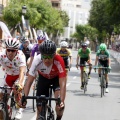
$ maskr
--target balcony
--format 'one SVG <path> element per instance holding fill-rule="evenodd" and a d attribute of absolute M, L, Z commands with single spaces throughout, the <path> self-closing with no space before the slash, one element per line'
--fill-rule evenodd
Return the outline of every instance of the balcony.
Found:
<path fill-rule="evenodd" d="M 50 0 L 51 2 L 55 2 L 60 3 L 62 1 L 60 0 Z"/>

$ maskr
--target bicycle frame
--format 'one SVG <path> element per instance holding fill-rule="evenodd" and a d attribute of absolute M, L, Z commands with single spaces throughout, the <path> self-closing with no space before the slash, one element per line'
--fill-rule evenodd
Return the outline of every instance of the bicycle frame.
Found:
<path fill-rule="evenodd" d="M 4 116 L 3 120 L 9 120 L 10 119 L 8 111 L 8 105 L 7 104 L 9 96 L 8 98 L 7 88 L 8 89 L 13 89 L 10 87 L 0 87 L 0 89 L 3 89 L 4 91 L 2 102 L 0 102 L 2 109 L 1 109 L 4 115 L 2 116 Z"/>
<path fill-rule="evenodd" d="M 49 97 L 44 96 L 46 95 L 36 96 L 25 96 L 24 99 L 35 99 L 41 102 L 40 103 L 42 103 L 42 109 L 38 117 L 38 120 L 50 120 L 54 120 L 54 111 L 51 106 L 51 101 L 57 101 L 60 105 L 60 98 L 52 98 L 52 86 L 50 86 L 49 93 Z M 48 100 L 48 105 L 46 104 L 47 102 Z M 39 104 L 39 102 L 37 103 Z M 46 113 L 47 111 L 47 115 Z M 46 118 L 47 116 L 47 119 Z"/>
<path fill-rule="evenodd" d="M 105 77 L 105 69 L 108 69 L 108 67 L 102 67 L 104 66 L 100 67 L 96 67 L 93 69 L 101 69 L 101 73 L 100 82 L 101 92 L 101 96 L 102 98 L 105 92 L 105 89 L 106 85 L 105 87 L 106 82 Z"/>
<path fill-rule="evenodd" d="M 100 81 L 101 91 L 101 97 L 104 95 L 105 91 L 105 82 L 106 84 L 105 79 L 105 68 L 102 68 L 101 71 L 101 77 Z"/>
<path fill-rule="evenodd" d="M 83 80 L 84 88 L 84 94 L 87 90 L 88 79 L 88 75 L 86 71 L 86 66 L 90 66 L 91 65 L 82 64 L 78 66 L 83 67 L 83 74 L 82 72 L 83 76 Z"/>
<path fill-rule="evenodd" d="M 83 70 L 83 77 L 84 89 L 84 94 L 87 90 L 88 78 L 88 76 L 86 72 L 86 67 L 84 65 Z"/>

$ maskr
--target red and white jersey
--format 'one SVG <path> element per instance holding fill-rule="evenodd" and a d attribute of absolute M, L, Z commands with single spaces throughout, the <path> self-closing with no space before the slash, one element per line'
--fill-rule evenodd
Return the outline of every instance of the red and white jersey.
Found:
<path fill-rule="evenodd" d="M 20 66 L 26 66 L 26 63 L 25 56 L 22 51 L 18 50 L 17 54 L 16 55 L 12 61 L 8 59 L 6 54 L 6 50 L 2 51 L 4 52 L 0 52 L 0 64 L 5 72 L 6 74 L 14 76 L 17 75 L 19 75 L 19 70 Z"/>
<path fill-rule="evenodd" d="M 59 76 L 59 78 L 66 77 L 66 74 L 64 62 L 61 56 L 59 55 L 55 55 L 54 57 L 53 64 L 50 66 L 49 67 L 45 66 L 45 65 L 42 60 L 41 58 L 41 54 L 40 54 L 36 56 L 35 56 L 33 61 L 32 64 L 31 68 L 30 69 L 29 73 L 31 76 L 35 76 L 35 72 L 38 71 L 39 73 L 40 74 L 46 78 L 51 79 L 57 76 Z"/>

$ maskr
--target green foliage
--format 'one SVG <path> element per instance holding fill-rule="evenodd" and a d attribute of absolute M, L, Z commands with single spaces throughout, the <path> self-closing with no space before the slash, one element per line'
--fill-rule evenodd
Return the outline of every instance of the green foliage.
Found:
<path fill-rule="evenodd" d="M 76 25 L 76 32 L 70 37 L 73 37 L 77 39 L 79 43 L 80 42 L 85 40 L 84 39 L 86 36 L 89 40 L 93 40 L 93 41 L 97 38 L 98 32 L 96 29 L 88 25 Z"/>
<path fill-rule="evenodd" d="M 63 28 L 68 25 L 68 23 L 69 19 L 67 13 L 63 11 L 59 11 L 52 7 L 51 3 L 46 0 L 11 0 L 8 5 L 4 10 L 3 15 L 4 20 L 8 25 L 8 26 L 12 28 L 21 21 L 22 11 L 22 6 L 25 5 L 26 5 L 27 9 L 27 13 L 25 15 L 24 13 L 25 19 L 28 19 L 30 23 L 30 26 L 35 28 L 37 29 L 41 29 L 45 30 L 49 33 L 57 34 L 57 31 L 62 32 L 63 32 Z"/>

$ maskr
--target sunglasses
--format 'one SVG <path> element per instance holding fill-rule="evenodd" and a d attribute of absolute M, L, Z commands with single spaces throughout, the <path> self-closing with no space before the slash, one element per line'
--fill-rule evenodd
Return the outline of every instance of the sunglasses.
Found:
<path fill-rule="evenodd" d="M 42 57 L 42 59 L 52 59 L 54 55 L 53 54 L 51 55 L 41 55 Z"/>
<path fill-rule="evenodd" d="M 11 49 L 7 49 L 7 52 L 16 52 L 16 50 Z"/>
<path fill-rule="evenodd" d="M 81 48 L 86 49 L 88 47 L 83 47 Z"/>

